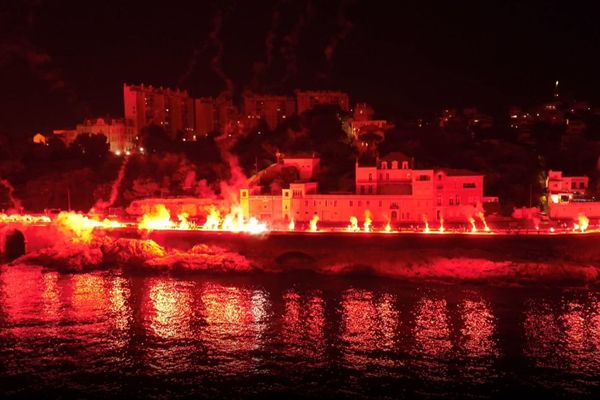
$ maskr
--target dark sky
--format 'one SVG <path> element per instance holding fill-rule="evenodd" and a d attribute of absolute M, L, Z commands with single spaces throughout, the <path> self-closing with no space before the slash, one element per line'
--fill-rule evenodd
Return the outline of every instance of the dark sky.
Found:
<path fill-rule="evenodd" d="M 600 101 L 599 58 L 600 28 L 598 8 L 593 2 L 528 2 L 496 1 L 418 1 L 310 0 L 157 2 L 32 0 L 28 1 L 1 0 L 0 11 L 0 134 L 21 135 L 75 125 L 82 116 L 122 115 L 122 82 L 182 87 L 195 96 L 216 95 L 225 90 L 229 79 L 237 97 L 245 89 L 286 93 L 295 88 L 337 88 L 348 91 L 353 101 L 368 101 L 381 115 L 392 118 L 434 112 L 444 107 L 476 105 L 485 110 L 501 113 L 510 104 L 527 105 L 551 95 L 555 79 L 559 79 L 564 91 L 596 103 Z"/>

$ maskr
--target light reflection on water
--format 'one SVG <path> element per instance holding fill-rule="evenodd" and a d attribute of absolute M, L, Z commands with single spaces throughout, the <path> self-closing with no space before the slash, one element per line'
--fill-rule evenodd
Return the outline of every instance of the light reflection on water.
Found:
<path fill-rule="evenodd" d="M 68 394 L 123 392 L 149 397 L 168 388 L 169 393 L 210 397 L 223 390 L 235 396 L 254 395 L 274 390 L 295 393 L 346 395 L 373 393 L 386 396 L 396 393 L 427 395 L 469 393 L 476 397 L 486 397 L 519 388 L 556 394 L 591 394 L 600 389 L 600 297 L 595 289 L 520 289 L 412 284 L 360 278 L 238 277 L 161 277 L 125 276 L 104 272 L 75 275 L 63 275 L 31 267 L 0 267 L 0 377 L 5 393 L 16 395 L 53 390 Z M 131 383 L 144 378 L 144 386 Z"/>

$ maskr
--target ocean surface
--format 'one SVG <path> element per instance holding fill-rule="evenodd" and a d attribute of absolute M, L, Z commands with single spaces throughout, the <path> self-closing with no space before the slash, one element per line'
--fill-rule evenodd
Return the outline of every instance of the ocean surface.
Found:
<path fill-rule="evenodd" d="M 520 393 L 548 398 L 590 398 L 600 396 L 600 293 L 597 287 L 573 287 L 539 284 L 520 287 L 385 279 L 366 276 L 328 277 L 310 274 L 189 275 L 185 276 L 124 274 L 116 271 L 70 274 L 48 271 L 36 266 L 1 266 L 0 271 L 0 398 L 124 398 L 254 398 L 298 396 L 312 398 L 391 398 L 414 397 L 495 398 Z"/>

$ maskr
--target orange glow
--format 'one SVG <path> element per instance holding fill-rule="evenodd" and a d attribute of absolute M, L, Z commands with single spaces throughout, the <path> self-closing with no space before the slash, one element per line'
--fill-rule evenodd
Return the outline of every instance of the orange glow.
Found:
<path fill-rule="evenodd" d="M 203 229 L 208 230 L 218 230 L 221 222 L 221 217 L 220 212 L 215 206 L 211 206 L 207 215 L 207 217 L 206 221 L 203 226 Z"/>
<path fill-rule="evenodd" d="M 143 230 L 150 230 L 171 229 L 175 229 L 175 223 L 171 221 L 170 213 L 166 207 L 161 204 L 157 204 L 152 207 L 152 210 L 148 213 L 144 214 L 139 224 L 138 225 L 138 229 Z"/>
<path fill-rule="evenodd" d="M 312 232 L 317 232 L 318 230 L 318 226 L 317 226 L 319 219 L 318 215 L 314 214 L 309 223 L 310 229 L 308 229 Z"/>
<path fill-rule="evenodd" d="M 372 221 L 371 214 L 369 210 L 366 210 L 364 214 L 364 218 L 365 218 L 363 226 L 364 231 L 366 232 L 370 232 L 371 230 Z"/>
<path fill-rule="evenodd" d="M 385 227 L 384 230 L 386 233 L 390 233 L 392 230 L 390 223 L 388 222 Z"/>
<path fill-rule="evenodd" d="M 180 222 L 179 223 L 179 229 L 187 230 L 195 228 L 195 224 L 189 222 L 188 220 L 189 214 L 184 212 L 177 215 L 177 216 Z"/>
<path fill-rule="evenodd" d="M 35 224 L 44 223 L 50 223 L 51 221 L 49 217 L 45 216 L 36 216 L 30 215 L 12 214 L 8 215 L 6 214 L 0 213 L 0 224 L 9 223 Z"/>
<path fill-rule="evenodd" d="M 291 219 L 288 225 L 288 230 L 290 231 L 294 231 L 295 229 L 295 223 L 293 219 Z"/>
<path fill-rule="evenodd" d="M 444 223 L 444 219 L 442 216 L 440 219 L 440 224 L 439 231 L 440 233 L 444 233 L 445 232 Z"/>
<path fill-rule="evenodd" d="M 221 213 L 216 207 L 212 206 L 208 209 L 207 219 L 200 229 L 214 231 L 220 230 L 238 233 L 243 232 L 253 234 L 259 234 L 267 231 L 267 224 L 259 221 L 255 218 L 251 217 L 246 221 L 243 215 L 243 209 L 239 206 L 234 206 L 228 214 L 221 218 Z M 181 213 L 177 215 L 178 222 L 174 222 L 168 209 L 162 204 L 154 205 L 150 213 L 145 213 L 138 225 L 138 229 L 143 230 L 163 230 L 167 229 L 188 230 L 195 230 L 200 228 L 188 220 L 188 213 Z"/>
<path fill-rule="evenodd" d="M 574 223 L 574 227 L 573 229 L 574 231 L 578 231 L 582 233 L 586 232 L 587 229 L 589 225 L 589 220 L 584 214 L 580 213 L 579 215 L 578 213 L 578 219 L 576 223 Z"/>
<path fill-rule="evenodd" d="M 120 222 L 107 219 L 101 221 L 97 219 L 93 219 L 85 215 L 72 212 L 61 212 L 57 217 L 56 222 L 59 228 L 70 233 L 75 241 L 89 242 L 92 238 L 92 233 L 95 228 L 117 228 L 125 226 Z"/>
<path fill-rule="evenodd" d="M 350 219 L 350 223 L 347 227 L 346 230 L 349 232 L 357 232 L 361 229 L 358 226 L 358 221 L 357 217 L 353 216 L 351 216 Z"/>

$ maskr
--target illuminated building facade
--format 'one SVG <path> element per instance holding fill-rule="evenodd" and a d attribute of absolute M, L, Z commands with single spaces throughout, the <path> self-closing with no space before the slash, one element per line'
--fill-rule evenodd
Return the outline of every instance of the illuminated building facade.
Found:
<path fill-rule="evenodd" d="M 579 215 L 584 215 L 590 218 L 600 218 L 600 203 L 587 195 L 589 180 L 588 176 L 564 176 L 561 171 L 554 171 L 550 170 L 546 182 L 548 205 L 549 216 L 554 219 L 567 219 L 572 220 L 577 219 Z"/>
<path fill-rule="evenodd" d="M 87 119 L 82 123 L 77 125 L 76 130 L 77 134 L 81 134 L 85 133 L 92 134 L 101 134 L 107 137 L 107 140 L 110 146 L 110 151 L 117 153 L 124 153 L 131 150 L 135 147 L 136 137 L 133 127 L 127 126 L 122 119 L 102 118 L 97 118 L 95 119 Z"/>
<path fill-rule="evenodd" d="M 188 137 L 194 134 L 194 101 L 186 91 L 166 88 L 140 85 L 130 85 L 124 84 L 123 88 L 125 121 L 127 125 L 132 127 L 137 136 L 145 126 L 154 124 L 163 128 L 172 140 L 180 136 Z"/>
<path fill-rule="evenodd" d="M 355 171 L 356 187 L 355 193 L 343 193 L 327 194 L 319 193 L 317 182 L 299 182 L 290 184 L 290 188 L 282 189 L 281 194 L 269 195 L 254 195 L 250 189 L 242 189 L 240 193 L 240 202 L 247 217 L 253 216 L 276 223 L 293 220 L 307 223 L 316 215 L 321 223 L 335 225 L 345 225 L 353 215 L 361 221 L 367 213 L 374 223 L 384 224 L 421 223 L 425 221 L 464 221 L 482 211 L 483 195 L 483 176 L 457 170 L 420 170 L 412 168 L 408 159 L 400 154 L 393 154 L 370 166 L 356 165 Z"/>
<path fill-rule="evenodd" d="M 337 105 L 342 111 L 349 111 L 349 97 L 347 93 L 336 91 L 302 91 L 298 90 L 295 92 L 296 98 L 297 113 L 301 114 L 313 108 L 318 105 Z"/>

